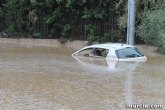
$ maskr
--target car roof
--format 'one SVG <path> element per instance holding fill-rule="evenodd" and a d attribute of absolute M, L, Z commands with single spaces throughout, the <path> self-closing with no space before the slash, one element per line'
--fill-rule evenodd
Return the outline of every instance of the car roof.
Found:
<path fill-rule="evenodd" d="M 110 49 L 114 48 L 115 50 L 129 47 L 134 47 L 136 46 L 126 45 L 128 44 L 116 43 L 108 43 L 104 44 L 97 44 L 88 46 L 82 49 L 91 48 L 101 48 Z"/>

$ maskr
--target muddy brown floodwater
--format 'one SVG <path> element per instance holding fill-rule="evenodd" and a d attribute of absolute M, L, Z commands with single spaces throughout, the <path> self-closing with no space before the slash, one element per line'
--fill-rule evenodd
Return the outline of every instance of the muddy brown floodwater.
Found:
<path fill-rule="evenodd" d="M 75 59 L 70 56 L 75 51 L 69 48 L 57 48 L 26 46 L 7 44 L 0 44 L 0 110 L 122 110 L 126 109 L 126 105 L 133 104 L 163 104 L 165 107 L 165 56 L 159 55 L 152 55 L 146 54 L 148 57 L 148 61 L 144 63 L 109 62 L 104 60 L 88 59 Z"/>

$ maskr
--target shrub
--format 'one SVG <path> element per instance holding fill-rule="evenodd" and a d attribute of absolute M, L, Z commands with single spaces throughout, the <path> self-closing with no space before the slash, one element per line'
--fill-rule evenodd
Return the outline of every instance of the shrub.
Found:
<path fill-rule="evenodd" d="M 162 53 L 165 53 L 165 20 L 164 15 L 165 17 L 165 11 L 161 10 L 155 10 L 153 11 L 149 11 L 145 13 L 144 13 L 141 24 L 138 28 L 138 33 L 141 37 L 142 35 L 143 40 L 147 43 L 155 46 L 158 47 L 158 51 Z"/>
<path fill-rule="evenodd" d="M 94 25 L 90 24 L 86 25 L 85 26 L 85 30 L 87 34 L 88 45 L 92 44 L 93 42 L 97 41 L 98 37 L 99 36 L 95 36 L 94 34 L 96 27 Z"/>
<path fill-rule="evenodd" d="M 60 44 L 64 44 L 69 40 L 67 38 L 62 38 L 58 39 L 58 42 L 62 43 Z"/>
<path fill-rule="evenodd" d="M 69 39 L 70 37 L 70 33 L 71 35 L 70 31 L 71 27 L 70 24 L 65 24 L 63 27 L 63 32 L 62 30 L 61 36 L 62 38 L 66 38 Z"/>
<path fill-rule="evenodd" d="M 104 36 L 100 37 L 98 41 L 99 41 L 99 43 L 112 42 L 116 42 L 117 40 L 117 36 L 116 38 L 113 34 L 105 33 Z"/>

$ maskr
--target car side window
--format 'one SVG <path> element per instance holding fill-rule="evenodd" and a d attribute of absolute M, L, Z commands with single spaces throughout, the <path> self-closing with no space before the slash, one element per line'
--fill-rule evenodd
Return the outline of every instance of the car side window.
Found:
<path fill-rule="evenodd" d="M 99 48 L 95 48 L 94 52 L 94 56 L 105 57 L 106 57 L 109 51 L 108 49 Z"/>
<path fill-rule="evenodd" d="M 87 48 L 89 49 L 85 49 L 79 52 L 79 56 L 84 56 L 88 57 L 89 56 L 93 56 L 93 48 Z"/>

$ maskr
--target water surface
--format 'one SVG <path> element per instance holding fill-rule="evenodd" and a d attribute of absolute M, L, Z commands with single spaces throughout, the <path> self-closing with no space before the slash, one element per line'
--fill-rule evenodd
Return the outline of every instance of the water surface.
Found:
<path fill-rule="evenodd" d="M 9 44 L 0 44 L 0 110 L 122 110 L 126 109 L 125 105 L 132 104 L 165 104 L 165 60 L 165 56 L 159 55 L 151 56 L 147 53 L 148 61 L 144 63 L 122 62 L 108 62 L 104 59 L 100 60 L 94 59 L 75 59 L 70 56 L 75 51 L 70 48 L 57 48 L 26 46 L 17 45 Z"/>

